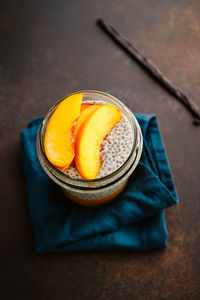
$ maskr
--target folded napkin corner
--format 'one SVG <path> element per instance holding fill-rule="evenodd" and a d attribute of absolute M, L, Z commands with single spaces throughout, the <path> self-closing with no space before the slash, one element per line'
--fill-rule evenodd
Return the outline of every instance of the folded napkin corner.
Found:
<path fill-rule="evenodd" d="M 36 250 L 38 252 L 52 252 L 57 253 L 70 251 L 91 250 L 120 249 L 125 249 L 137 251 L 143 251 L 167 247 L 167 237 L 168 235 L 165 220 L 165 209 L 178 203 L 178 199 L 168 161 L 159 129 L 157 120 L 154 115 L 136 114 L 135 115 L 142 129 L 144 144 L 141 159 L 136 169 L 131 176 L 127 186 L 123 192 L 115 199 L 106 205 L 95 208 L 83 207 L 66 198 L 64 194 L 61 190 L 46 174 L 39 163 L 36 151 L 36 139 L 38 130 L 43 118 L 38 118 L 30 122 L 28 126 L 21 134 L 21 141 L 22 157 L 27 187 L 30 214 L 34 229 Z"/>

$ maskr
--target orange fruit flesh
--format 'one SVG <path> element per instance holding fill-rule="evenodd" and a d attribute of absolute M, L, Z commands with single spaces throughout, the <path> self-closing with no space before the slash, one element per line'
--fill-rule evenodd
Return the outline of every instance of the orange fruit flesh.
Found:
<path fill-rule="evenodd" d="M 103 105 L 98 104 L 94 104 L 92 105 L 92 104 L 82 110 L 78 119 L 76 125 L 74 129 L 73 136 L 74 134 L 74 139 L 76 139 L 78 133 L 80 128 L 81 128 L 81 127 L 86 121 L 91 114 L 93 112 L 98 109 L 98 108 L 102 106 Z M 82 103 L 81 108 L 83 105 Z"/>
<path fill-rule="evenodd" d="M 103 140 L 121 119 L 122 115 L 120 111 L 113 105 L 107 104 L 103 105 L 92 113 L 81 127 L 77 135 L 75 145 L 75 160 L 76 166 L 81 176 L 85 179 L 95 179 L 101 167 L 101 157 L 100 152 Z"/>
<path fill-rule="evenodd" d="M 81 112 L 92 105 L 94 104 L 91 103 L 85 103 L 81 104 L 81 111 L 80 109 Z"/>
<path fill-rule="evenodd" d="M 55 166 L 60 169 L 68 168 L 74 158 L 75 153 L 74 151 L 74 147 L 72 139 L 72 129 L 76 120 L 80 116 L 81 103 L 83 95 L 82 93 L 78 93 L 80 94 L 75 94 L 68 97 L 63 100 L 58 106 L 52 115 L 49 121 L 46 129 L 44 145 L 46 155 L 49 161 Z"/>

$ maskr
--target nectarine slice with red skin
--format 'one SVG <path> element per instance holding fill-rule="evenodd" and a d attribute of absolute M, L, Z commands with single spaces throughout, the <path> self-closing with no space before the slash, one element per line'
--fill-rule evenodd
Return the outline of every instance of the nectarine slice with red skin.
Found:
<path fill-rule="evenodd" d="M 92 103 L 82 103 L 81 106 L 81 111 L 80 109 L 81 112 L 87 108 L 93 105 Z"/>
<path fill-rule="evenodd" d="M 99 104 L 92 104 L 94 105 L 89 105 L 88 107 L 81 111 L 80 115 L 78 119 L 75 127 L 73 133 L 74 139 L 76 139 L 78 132 L 83 124 L 84 124 L 90 115 L 96 110 L 103 105 Z M 81 107 L 83 105 L 82 103 Z"/>
<path fill-rule="evenodd" d="M 107 136 L 117 123 L 121 120 L 122 116 L 121 112 L 113 105 L 107 104 L 103 105 L 92 113 L 81 127 L 77 135 L 75 143 L 75 160 L 76 166 L 81 176 L 85 179 L 90 180 L 95 179 L 98 174 L 101 167 L 101 156 L 100 152 L 103 141 L 103 139 Z"/>
<path fill-rule="evenodd" d="M 64 169 L 69 167 L 74 158 L 75 153 L 74 149 L 74 145 L 72 136 L 72 132 L 74 124 L 77 119 L 80 115 L 81 103 L 83 96 L 82 92 L 77 94 L 73 94 L 66 98 L 59 104 L 49 120 L 46 130 L 44 144 L 45 152 L 48 159 L 54 166 L 60 169 Z"/>

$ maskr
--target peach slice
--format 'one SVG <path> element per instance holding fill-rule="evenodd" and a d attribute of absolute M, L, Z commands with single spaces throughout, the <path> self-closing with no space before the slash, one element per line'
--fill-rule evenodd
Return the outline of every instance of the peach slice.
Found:
<path fill-rule="evenodd" d="M 72 129 L 76 120 L 80 114 L 81 102 L 84 95 L 81 93 L 71 95 L 63 100 L 58 106 L 52 115 L 48 123 L 46 131 L 45 136 L 44 146 L 46 155 L 49 161 L 55 166 L 60 169 L 64 169 L 68 167 L 73 160 L 75 153 L 74 149 L 74 145 L 72 135 Z"/>
<path fill-rule="evenodd" d="M 92 105 L 94 104 L 91 103 L 85 103 L 81 104 L 81 112 Z"/>
<path fill-rule="evenodd" d="M 74 134 L 74 136 L 75 141 L 77 136 L 79 129 L 80 131 L 80 128 L 86 121 L 90 115 L 90 114 L 96 110 L 103 105 L 99 104 L 91 104 L 86 108 L 84 108 L 80 114 L 80 116 L 77 121 L 76 125 L 74 129 L 73 136 Z M 81 107 L 83 105 L 82 103 Z"/>
<path fill-rule="evenodd" d="M 75 160 L 76 166 L 81 176 L 85 179 L 95 179 L 98 174 L 101 167 L 101 156 L 100 152 L 103 141 L 103 139 L 107 136 L 117 123 L 121 120 L 122 116 L 121 112 L 113 105 L 107 104 L 103 105 L 92 113 L 85 122 L 80 129 L 76 138 L 75 147 Z"/>

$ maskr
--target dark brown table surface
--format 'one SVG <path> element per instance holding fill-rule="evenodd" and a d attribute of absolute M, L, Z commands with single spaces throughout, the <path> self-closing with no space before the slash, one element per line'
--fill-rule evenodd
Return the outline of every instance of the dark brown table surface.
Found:
<path fill-rule="evenodd" d="M 128 56 L 111 41 L 94 23 L 101 16 L 126 35 L 146 56 L 150 57 L 169 78 L 200 104 L 200 1 L 154 1 L 150 0 L 70 1 L 0 1 L 0 47 L 1 55 L 0 74 L 1 78 L 0 95 L 0 135 L 1 167 L 0 210 L 1 234 L 0 291 L 1 299 L 182 299 L 200 299 L 200 137 L 200 127 L 192 126 L 192 117 L 182 105 L 165 91 Z M 167 226 L 169 233 L 167 249 L 141 253 L 122 251 L 107 251 L 68 253 L 60 255 L 52 254 L 36 254 L 34 250 L 33 228 L 29 217 L 27 195 L 20 154 L 20 131 L 26 127 L 28 121 L 45 113 L 52 104 L 67 93 L 83 89 L 94 89 L 109 92 L 123 101 L 133 112 L 152 113 L 157 115 L 180 200 L 180 204 L 166 211 Z"/>

